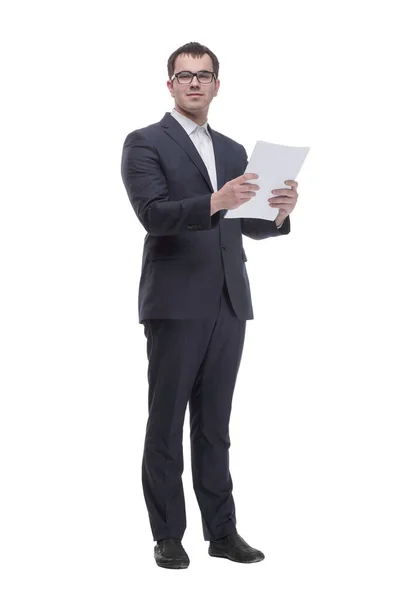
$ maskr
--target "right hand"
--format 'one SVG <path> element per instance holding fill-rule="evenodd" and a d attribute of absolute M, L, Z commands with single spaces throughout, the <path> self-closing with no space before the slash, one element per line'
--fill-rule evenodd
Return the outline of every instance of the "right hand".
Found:
<path fill-rule="evenodd" d="M 247 180 L 255 179 L 259 177 L 258 174 L 252 173 L 247 173 L 227 182 L 215 195 L 215 199 L 217 200 L 219 209 L 235 209 L 251 199 L 260 188 L 257 184 L 247 183 Z"/>

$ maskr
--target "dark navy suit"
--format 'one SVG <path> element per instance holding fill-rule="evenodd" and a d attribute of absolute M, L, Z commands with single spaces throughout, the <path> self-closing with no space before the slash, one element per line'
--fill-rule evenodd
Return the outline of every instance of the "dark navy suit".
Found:
<path fill-rule="evenodd" d="M 143 489 L 154 540 L 169 538 L 182 539 L 186 526 L 184 495 L 181 477 L 183 470 L 182 435 L 186 408 L 189 401 L 190 420 L 191 462 L 194 489 L 202 516 L 204 540 L 214 540 L 236 530 L 236 519 L 229 465 L 229 421 L 233 394 L 243 348 L 246 321 L 254 318 L 241 234 L 257 240 L 290 233 L 290 221 L 288 216 L 279 230 L 273 221 L 259 219 L 224 219 L 226 209 L 210 215 L 210 200 L 213 190 L 206 166 L 187 132 L 169 112 L 160 121 L 132 132 L 126 137 L 123 147 L 121 173 L 133 209 L 146 231 L 139 288 L 139 322 L 144 324 L 147 341 L 149 394 L 148 399 L 149 412 L 144 447 L 142 475 Z M 208 127 L 215 154 L 218 190 L 228 181 L 243 174 L 248 163 L 244 146 Z"/>

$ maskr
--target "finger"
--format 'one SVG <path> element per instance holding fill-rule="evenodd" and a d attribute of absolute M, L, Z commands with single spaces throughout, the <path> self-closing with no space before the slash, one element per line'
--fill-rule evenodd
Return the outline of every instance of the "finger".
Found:
<path fill-rule="evenodd" d="M 255 190 L 259 190 L 260 188 L 260 186 L 258 184 L 244 183 L 240 186 L 245 190 L 250 191 Z"/>
<path fill-rule="evenodd" d="M 275 197 L 273 198 L 269 198 L 268 201 L 270 204 L 275 206 L 280 205 L 285 205 L 285 206 L 289 205 L 293 205 L 295 204 L 292 199 L 283 197 Z"/>
<path fill-rule="evenodd" d="M 270 207 L 279 209 L 283 209 L 286 211 L 291 211 L 294 207 L 290 206 L 292 205 L 278 203 L 274 204 L 275 203 L 269 203 Z"/>
<path fill-rule="evenodd" d="M 296 189 L 298 186 L 298 182 L 297 182 L 294 180 L 287 180 L 283 182 L 287 185 L 294 186 Z"/>
<path fill-rule="evenodd" d="M 297 196 L 297 192 L 293 190 L 282 188 L 284 189 L 279 189 L 271 190 L 272 193 L 277 194 L 284 196 L 296 197 Z"/>
<path fill-rule="evenodd" d="M 238 181 L 241 182 L 245 182 L 248 180 L 255 179 L 259 178 L 259 175 L 255 173 L 245 173 L 237 178 Z"/>

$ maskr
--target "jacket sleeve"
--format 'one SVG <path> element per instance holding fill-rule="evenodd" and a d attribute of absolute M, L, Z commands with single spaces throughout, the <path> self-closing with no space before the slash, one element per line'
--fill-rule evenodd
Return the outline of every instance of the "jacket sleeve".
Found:
<path fill-rule="evenodd" d="M 241 226 L 242 234 L 255 240 L 259 240 L 271 237 L 273 237 L 290 234 L 290 218 L 287 216 L 279 229 L 274 221 L 270 221 L 265 219 L 251 218 L 241 218 Z M 244 172 L 247 166 L 248 162 L 247 154 L 245 149 L 242 145 L 244 156 L 244 161 L 245 165 L 243 171 Z"/>
<path fill-rule="evenodd" d="M 140 222 L 149 234 L 157 236 L 163 236 L 180 234 L 189 231 L 208 230 L 217 227 L 222 214 L 220 210 L 210 216 L 210 209 L 211 193 L 178 200 L 173 200 L 169 198 L 167 182 L 161 167 L 159 155 L 155 147 L 138 131 L 134 131 L 126 137 L 123 147 L 121 165 L 121 175 L 131 204 Z"/>
<path fill-rule="evenodd" d="M 270 221 L 265 219 L 251 218 L 241 218 L 241 226 L 242 234 L 253 239 L 258 240 L 264 239 L 270 237 L 274 237 L 290 233 L 290 217 L 288 215 L 283 222 L 281 227 L 278 229 L 275 221 Z"/>

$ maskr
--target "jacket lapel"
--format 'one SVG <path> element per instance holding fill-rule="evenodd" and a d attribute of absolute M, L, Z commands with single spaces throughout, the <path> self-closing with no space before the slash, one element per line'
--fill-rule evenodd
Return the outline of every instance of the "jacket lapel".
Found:
<path fill-rule="evenodd" d="M 186 132 L 178 122 L 168 111 L 160 122 L 166 133 L 178 143 L 188 155 L 203 176 L 209 187 L 212 192 L 214 192 L 207 169 L 201 157 L 192 141 Z M 211 136 L 213 145 L 216 165 L 217 185 L 218 190 L 224 185 L 225 169 L 225 162 L 224 153 L 220 136 L 208 126 L 208 130 Z"/>

